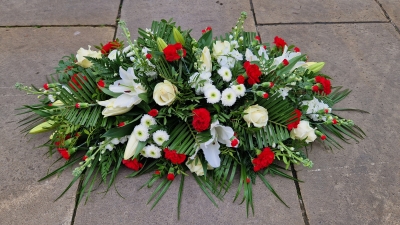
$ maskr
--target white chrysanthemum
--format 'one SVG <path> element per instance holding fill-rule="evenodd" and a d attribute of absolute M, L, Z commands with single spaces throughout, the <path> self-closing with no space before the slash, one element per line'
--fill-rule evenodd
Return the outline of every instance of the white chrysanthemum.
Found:
<path fill-rule="evenodd" d="M 160 158 L 161 156 L 161 149 L 156 146 L 152 144 L 147 146 L 146 146 L 142 149 L 141 154 L 143 156 L 149 158 Z"/>
<path fill-rule="evenodd" d="M 143 125 L 147 127 L 148 129 L 151 125 L 155 125 L 156 124 L 156 120 L 154 119 L 155 118 L 147 114 L 146 114 L 142 116 L 141 121 L 141 125 Z"/>
<path fill-rule="evenodd" d="M 232 76 L 232 74 L 229 68 L 225 67 L 222 67 L 217 71 L 220 76 L 221 76 L 223 80 L 229 82 L 231 80 Z"/>
<path fill-rule="evenodd" d="M 112 140 L 111 138 L 111 143 L 115 145 L 119 144 L 120 142 L 118 138 L 113 138 Z"/>
<path fill-rule="evenodd" d="M 157 145 L 162 146 L 162 145 L 164 142 L 169 140 L 169 136 L 167 132 L 162 130 L 157 130 L 157 131 L 153 133 L 153 140 Z"/>
<path fill-rule="evenodd" d="M 149 134 L 148 129 L 147 127 L 141 124 L 135 127 L 133 133 L 134 131 L 134 136 L 140 141 L 145 141 L 149 138 Z"/>
<path fill-rule="evenodd" d="M 236 97 L 235 91 L 231 88 L 226 88 L 222 93 L 221 100 L 223 105 L 226 106 L 232 106 L 236 101 L 237 95 Z"/>
<path fill-rule="evenodd" d="M 243 97 L 245 94 L 246 89 L 244 85 L 242 84 L 238 84 L 240 85 L 232 85 L 232 88 L 237 96 L 238 97 Z"/>
<path fill-rule="evenodd" d="M 218 89 L 214 88 L 209 88 L 204 90 L 204 94 L 207 99 L 207 102 L 213 104 L 214 104 L 220 101 L 221 97 L 221 93 Z"/>

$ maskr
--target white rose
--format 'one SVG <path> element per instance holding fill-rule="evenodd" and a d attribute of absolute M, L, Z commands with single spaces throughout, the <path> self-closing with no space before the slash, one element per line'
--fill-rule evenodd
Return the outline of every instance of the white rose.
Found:
<path fill-rule="evenodd" d="M 203 72 L 211 72 L 212 68 L 212 65 L 210 52 L 208 47 L 207 46 L 203 48 L 202 55 L 201 54 L 200 60 L 202 61 L 201 68 Z"/>
<path fill-rule="evenodd" d="M 124 158 L 125 160 L 129 159 L 134 155 L 139 142 L 140 141 L 136 139 L 134 132 L 132 132 L 130 136 L 127 144 L 125 150 L 124 154 Z"/>
<path fill-rule="evenodd" d="M 115 104 L 116 98 L 111 98 L 111 99 L 104 101 L 97 101 L 98 104 L 105 107 L 103 111 L 102 110 L 102 115 L 105 117 L 117 115 L 123 114 L 129 111 L 133 108 L 133 104 L 131 107 L 121 107 L 115 106 Z"/>
<path fill-rule="evenodd" d="M 258 105 L 258 104 L 256 105 L 250 106 L 244 111 L 245 115 L 243 117 L 244 119 L 247 123 L 249 127 L 252 122 L 255 127 L 261 127 L 266 126 L 266 125 L 268 121 L 268 111 L 263 107 Z"/>
<path fill-rule="evenodd" d="M 317 137 L 315 133 L 315 130 L 309 125 L 309 121 L 300 121 L 300 122 L 297 127 L 298 128 L 293 128 L 290 133 L 291 138 L 293 139 L 297 139 L 301 140 L 306 139 L 306 143 L 313 142 Z"/>
<path fill-rule="evenodd" d="M 197 176 L 203 176 L 204 174 L 204 170 L 202 164 L 202 162 L 198 158 L 197 156 L 192 160 L 187 160 L 185 164 L 187 164 L 186 165 L 192 173 L 196 173 Z M 207 170 L 210 170 L 214 168 L 212 167 L 211 167 L 208 163 L 207 168 Z M 197 164 L 196 162 L 197 160 Z"/>
<path fill-rule="evenodd" d="M 227 41 L 222 42 L 220 41 L 216 41 L 213 45 L 213 55 L 216 59 L 217 58 L 222 55 L 227 55 L 230 51 L 230 43 Z"/>
<path fill-rule="evenodd" d="M 166 80 L 165 79 L 163 83 L 158 83 L 155 87 L 153 94 L 153 98 L 156 103 L 161 106 L 170 105 L 172 104 L 176 97 L 176 93 L 178 93 L 178 91 L 175 85 L 174 85 L 170 82 Z"/>
<path fill-rule="evenodd" d="M 76 60 L 77 58 L 77 64 L 85 68 L 88 68 L 92 66 L 92 63 L 87 59 L 84 57 L 86 56 L 94 58 L 101 58 L 101 52 L 99 51 L 94 51 L 90 50 L 91 46 L 88 46 L 88 50 L 81 48 L 77 51 Z"/>

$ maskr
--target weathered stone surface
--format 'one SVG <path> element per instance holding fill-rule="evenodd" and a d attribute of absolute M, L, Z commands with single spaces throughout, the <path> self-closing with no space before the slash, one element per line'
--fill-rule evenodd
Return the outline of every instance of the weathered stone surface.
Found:
<path fill-rule="evenodd" d="M 88 45 L 92 45 L 92 50 L 94 45 L 107 42 L 113 38 L 114 29 L 110 28 L 75 27 L 61 28 L 47 28 L 0 28 L 0 43 L 2 46 L 2 51 L 0 55 L 0 68 L 2 68 L 1 75 L 0 87 L 12 87 L 17 81 L 28 85 L 31 83 L 40 87 L 46 82 L 46 76 L 50 74 L 54 73 L 54 68 L 58 65 L 58 61 L 64 56 L 72 54 L 76 54 L 77 50 L 82 47 L 86 49 Z"/>
<path fill-rule="evenodd" d="M 192 176 L 186 177 L 181 204 L 181 213 L 180 220 L 177 219 L 177 195 L 181 178 L 177 177 L 167 192 L 155 208 L 151 211 L 152 201 L 148 206 L 146 204 L 157 184 L 151 190 L 146 187 L 139 191 L 138 188 L 146 182 L 150 175 L 146 175 L 136 178 L 123 178 L 131 172 L 124 168 L 117 178 L 116 183 L 117 190 L 125 199 L 120 198 L 115 190 L 111 190 L 103 197 L 104 187 L 100 187 L 90 198 L 88 203 L 79 205 L 75 221 L 75 225 L 88 224 L 125 224 L 129 223 L 142 224 L 191 224 L 195 225 L 199 224 L 264 224 L 267 222 L 273 224 L 303 224 L 295 187 L 293 182 L 289 180 L 281 178 L 267 176 L 267 178 L 283 199 L 291 208 L 287 208 L 281 203 L 271 194 L 260 180 L 257 180 L 257 184 L 253 187 L 255 210 L 255 217 L 250 213 L 247 219 L 245 203 L 240 206 L 241 197 L 234 203 L 232 203 L 236 192 L 236 188 L 238 184 L 238 179 L 235 180 L 231 190 L 226 194 L 224 202 L 217 201 L 219 208 L 215 207 L 212 203 L 201 190 Z"/>
<path fill-rule="evenodd" d="M 322 146 L 315 146 L 309 156 L 314 162 L 314 168 L 309 170 L 297 166 L 299 179 L 304 180 L 300 185 L 302 195 L 309 219 L 311 224 L 400 224 L 400 218 L 400 178 L 398 162 L 400 158 L 397 150 L 400 143 L 398 136 L 400 125 L 398 89 L 400 88 L 400 78 L 398 74 L 400 67 L 398 60 L 400 56 L 400 36 L 390 24 L 349 24 L 345 25 L 270 26 L 261 28 L 261 33 L 264 40 L 272 40 L 274 35 L 284 37 L 287 43 L 297 45 L 304 53 L 308 53 L 310 61 L 326 61 L 323 71 L 334 79 L 332 83 L 336 86 L 343 86 L 354 90 L 348 98 L 339 104 L 337 108 L 355 108 L 367 110 L 371 114 L 349 113 L 339 112 L 338 114 L 354 120 L 365 132 L 367 136 L 366 140 L 362 140 L 359 144 L 343 145 L 344 150 L 333 153 L 323 151 Z"/>
<path fill-rule="evenodd" d="M 44 75 L 52 73 L 54 68 L 61 57 L 76 52 L 78 47 L 107 41 L 113 37 L 113 30 L 109 28 L 72 28 L 0 28 L 0 43 L 2 50 L 0 57 L 0 75 L 1 79 L 0 86 L 0 101 L 2 105 L 0 112 L 1 117 L 0 126 L 0 150 L 2 157 L 0 157 L 0 216 L 2 224 L 70 224 L 74 207 L 76 185 L 72 186 L 70 190 L 59 201 L 53 202 L 67 186 L 72 178 L 71 170 L 67 170 L 60 176 L 56 176 L 41 182 L 37 181 L 49 172 L 64 164 L 62 160 L 51 167 L 53 162 L 57 160 L 59 156 L 57 152 L 53 157 L 47 158 L 44 154 L 48 152 L 46 148 L 35 149 L 48 140 L 49 133 L 25 136 L 19 132 L 23 128 L 16 128 L 19 125 L 15 122 L 25 117 L 16 115 L 15 109 L 25 104 L 31 104 L 37 102 L 36 96 L 29 96 L 12 88 L 17 81 L 28 84 L 32 83 L 40 87 L 46 80 Z"/>
<path fill-rule="evenodd" d="M 293 1 L 287 0 L 271 1 L 267 4 L 262 0 L 254 0 L 253 2 L 257 23 L 286 23 L 309 22 L 326 22 L 359 21 L 387 21 L 380 8 L 374 0 L 354 0 L 350 1 L 346 0 L 331 0 L 317 1 L 303 0 Z"/>
<path fill-rule="evenodd" d="M 400 1 L 394 0 L 379 0 L 379 1 L 382 5 L 384 9 L 389 15 L 392 20 L 397 26 L 398 27 L 400 27 Z"/>
<path fill-rule="evenodd" d="M 1 2 L 0 13 L 0 26 L 33 25 L 114 25 L 117 17 L 120 0 L 97 0 L 89 1 L 71 0 L 67 1 L 37 0 L 6 0 Z"/>
<path fill-rule="evenodd" d="M 224 34 L 233 28 L 242 11 L 246 11 L 248 16 L 244 26 L 246 31 L 255 31 L 254 20 L 252 15 L 249 1 L 244 1 L 236 0 L 227 2 L 223 1 L 208 0 L 204 1 L 192 1 L 188 0 L 178 1 L 169 0 L 163 1 L 152 0 L 143 2 L 135 1 L 124 1 L 121 13 L 121 20 L 125 20 L 133 38 L 137 38 L 138 34 L 137 33 L 138 28 L 150 28 L 153 20 L 169 19 L 173 18 L 177 25 L 182 27 L 184 29 L 192 29 L 191 35 L 195 38 L 199 38 L 201 35 L 201 30 L 206 28 L 208 25 L 212 27 L 214 36 Z M 118 28 L 117 37 L 123 37 L 121 29 Z"/>

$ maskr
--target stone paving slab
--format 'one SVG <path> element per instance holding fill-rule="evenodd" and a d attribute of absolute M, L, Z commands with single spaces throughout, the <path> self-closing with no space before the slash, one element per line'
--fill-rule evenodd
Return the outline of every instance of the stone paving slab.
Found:
<path fill-rule="evenodd" d="M 314 169 L 307 169 L 296 167 L 299 179 L 306 180 L 300 186 L 303 199 L 307 212 L 311 224 L 400 224 L 400 188 L 399 157 L 397 150 L 400 143 L 398 132 L 400 125 L 398 89 L 400 88 L 400 78 L 398 74 L 400 67 L 397 61 L 400 57 L 400 37 L 391 24 L 348 24 L 338 25 L 267 26 L 260 28 L 263 40 L 272 40 L 274 34 L 282 37 L 290 44 L 296 44 L 305 53 L 309 53 L 309 61 L 325 61 L 326 65 L 323 72 L 333 77 L 333 85 L 354 89 L 351 95 L 337 107 L 344 108 L 357 108 L 367 110 L 371 114 L 349 113 L 338 113 L 345 117 L 353 119 L 366 133 L 368 137 L 358 144 L 344 145 L 344 150 L 337 151 L 333 154 L 324 150 L 321 146 L 315 146 L 309 157 L 314 161 Z"/>
<path fill-rule="evenodd" d="M 276 199 L 258 179 L 254 189 L 255 216 L 250 215 L 246 218 L 245 204 L 239 205 L 240 199 L 239 202 L 232 203 L 235 195 L 239 179 L 235 179 L 232 190 L 227 193 L 223 202 L 217 201 L 219 208 L 215 207 L 201 190 L 192 176 L 186 177 L 181 204 L 181 218 L 177 221 L 177 195 L 181 178 L 177 177 L 174 181 L 167 192 L 155 208 L 151 211 L 151 204 L 147 205 L 146 204 L 156 185 L 151 190 L 146 187 L 139 191 L 137 189 L 148 180 L 149 175 L 145 175 L 137 178 L 125 178 L 125 176 L 132 172 L 124 168 L 118 176 L 116 182 L 116 187 L 118 191 L 125 199 L 120 198 L 113 188 L 104 196 L 105 187 L 101 186 L 95 193 L 91 195 L 88 203 L 79 205 L 75 221 L 75 225 L 94 224 L 176 224 L 264 224 L 287 224 L 304 224 L 299 206 L 296 190 L 293 181 L 276 177 L 266 177 L 272 185 L 291 208 L 287 208 Z"/>
<path fill-rule="evenodd" d="M 0 43 L 2 47 L 2 51 L 0 54 L 0 68 L 7 68 L 7 70 L 2 70 L 0 74 L 2 78 L 8 78 L 0 80 L 0 87 L 13 87 L 17 81 L 27 85 L 32 84 L 41 87 L 46 81 L 46 76 L 55 72 L 54 68 L 58 65 L 58 61 L 64 56 L 72 54 L 76 54 L 77 50 L 81 47 L 87 49 L 90 44 L 95 51 L 94 45 L 99 45 L 100 42 L 105 43 L 113 38 L 114 28 L 73 27 L 57 28 L 44 27 L 40 28 L 0 28 Z"/>
<path fill-rule="evenodd" d="M 389 15 L 392 20 L 397 26 L 398 27 L 400 27 L 400 1 L 396 0 L 379 0 L 385 10 Z"/>
<path fill-rule="evenodd" d="M 43 0 L 2 0 L 0 8 L 0 26 L 16 26 L 45 25 L 115 25 L 115 21 L 117 17 L 120 1 L 121 0 L 93 0 L 89 1 L 71 0 L 65 1 Z"/>
<path fill-rule="evenodd" d="M 61 57 L 75 52 L 80 47 L 107 41 L 113 37 L 114 30 L 110 28 L 72 27 L 68 28 L 0 28 L 0 44 L 2 48 L 0 55 L 0 75 L 1 79 L 0 86 L 0 101 L 2 105 L 0 109 L 0 138 L 1 142 L 0 149 L 1 154 L 0 161 L 0 224 L 70 224 L 74 207 L 76 184 L 59 201 L 53 202 L 67 186 L 72 178 L 71 171 L 67 170 L 60 177 L 56 176 L 42 182 L 37 182 L 49 171 L 63 165 L 63 160 L 51 167 L 52 163 L 59 157 L 57 152 L 52 158 L 48 158 L 44 155 L 48 150 L 44 148 L 36 149 L 35 147 L 39 146 L 47 141 L 49 133 L 25 136 L 18 131 L 22 129 L 16 129 L 16 122 L 24 117 L 16 117 L 15 109 L 23 105 L 37 102 L 36 96 L 28 96 L 14 89 L 13 85 L 18 81 L 28 85 L 32 83 L 40 87 L 46 81 L 44 75 L 51 73 Z"/>
<path fill-rule="evenodd" d="M 173 18 L 177 25 L 182 27 L 184 29 L 192 29 L 191 36 L 197 39 L 201 36 L 201 30 L 206 28 L 208 25 L 212 27 L 214 36 L 224 34 L 230 31 L 235 25 L 242 11 L 246 11 L 248 16 L 244 26 L 246 31 L 255 31 L 254 19 L 251 12 L 250 1 L 232 0 L 233 1 L 220 0 L 207 0 L 199 1 L 183 0 L 181 1 L 167 0 L 162 1 L 154 0 L 140 2 L 138 1 L 124 1 L 121 13 L 121 20 L 125 21 L 132 35 L 132 39 L 136 39 L 138 35 L 137 32 L 138 28 L 150 28 L 153 20 L 169 19 Z M 123 37 L 121 29 L 118 29 L 117 36 L 119 38 Z"/>
<path fill-rule="evenodd" d="M 253 0 L 254 9 L 258 24 L 269 23 L 287 23 L 310 22 L 332 22 L 365 21 L 387 21 L 382 11 L 377 3 L 373 0 L 325 0 L 321 1 L 315 0 L 299 0 L 295 1 L 291 0 L 269 1 L 267 5 L 264 0 Z"/>

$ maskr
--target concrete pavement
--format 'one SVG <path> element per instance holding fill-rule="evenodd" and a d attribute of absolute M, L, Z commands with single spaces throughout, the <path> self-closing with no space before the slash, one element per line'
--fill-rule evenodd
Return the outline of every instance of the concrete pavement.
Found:
<path fill-rule="evenodd" d="M 83 1 L 7 0 L 0 5 L 0 78 L 1 120 L 0 125 L 0 181 L 0 224 L 173 224 L 389 224 L 400 224 L 400 191 L 399 154 L 400 103 L 398 91 L 400 87 L 400 32 L 400 3 L 396 0 L 328 0 L 324 1 L 302 0 L 263 1 L 259 0 L 154 1 L 103 0 Z M 205 26 L 212 26 L 216 35 L 226 33 L 235 23 L 241 11 L 247 11 L 246 30 L 258 32 L 264 42 L 271 42 L 276 35 L 284 38 L 288 44 L 294 44 L 309 56 L 310 61 L 325 61 L 326 65 L 323 71 L 334 79 L 333 85 L 353 89 L 352 93 L 339 107 L 366 109 L 371 114 L 347 113 L 339 114 L 354 120 L 369 136 L 358 144 L 344 145 L 345 149 L 334 153 L 326 151 L 320 146 L 315 146 L 308 156 L 315 163 L 312 169 L 297 167 L 292 172 L 305 182 L 297 185 L 293 182 L 274 177 L 270 178 L 271 183 L 291 208 L 286 208 L 259 182 L 254 186 L 255 216 L 246 217 L 245 206 L 232 202 L 236 189 L 231 190 L 217 208 L 208 200 L 191 177 L 187 177 L 182 202 L 181 221 L 176 219 L 177 192 L 179 183 L 175 182 L 160 202 L 152 211 L 146 203 L 152 191 L 146 189 L 136 190 L 147 180 L 147 176 L 131 179 L 124 178 L 130 171 L 123 169 L 117 178 L 116 187 L 122 198 L 112 189 L 104 197 L 105 186 L 99 186 L 87 203 L 74 208 L 76 185 L 60 200 L 53 202 L 72 178 L 71 170 L 43 182 L 37 182 L 48 170 L 57 157 L 49 158 L 44 157 L 45 148 L 33 149 L 48 139 L 47 135 L 24 137 L 15 129 L 17 118 L 14 109 L 23 104 L 30 103 L 36 99 L 14 90 L 13 86 L 17 81 L 27 84 L 43 85 L 46 75 L 52 73 L 61 57 L 76 52 L 78 48 L 108 42 L 116 36 L 121 38 L 120 30 L 115 26 L 117 19 L 125 20 L 134 38 L 138 27 L 150 27 L 152 20 L 175 18 L 176 23 L 185 29 L 192 28 L 192 36 L 199 37 Z"/>

